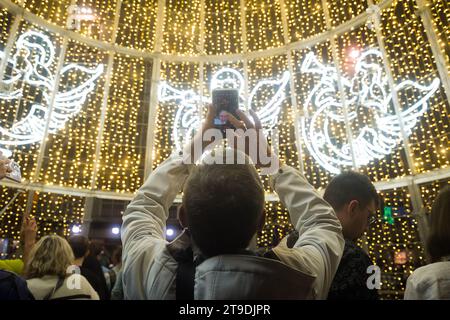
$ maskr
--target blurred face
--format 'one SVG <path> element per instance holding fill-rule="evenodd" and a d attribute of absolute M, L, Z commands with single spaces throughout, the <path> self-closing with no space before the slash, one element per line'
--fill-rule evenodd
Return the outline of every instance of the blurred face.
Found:
<path fill-rule="evenodd" d="M 228 118 L 228 116 L 226 112 L 222 111 L 221 111 L 219 115 L 219 118 L 224 125 L 227 122 Z"/>
<path fill-rule="evenodd" d="M 368 205 L 363 207 L 357 200 L 352 200 L 347 206 L 342 209 L 338 216 L 342 224 L 344 237 L 351 240 L 355 240 L 361 237 L 367 229 L 371 220 L 375 217 L 377 209 L 375 205 L 375 201 L 370 201 Z"/>

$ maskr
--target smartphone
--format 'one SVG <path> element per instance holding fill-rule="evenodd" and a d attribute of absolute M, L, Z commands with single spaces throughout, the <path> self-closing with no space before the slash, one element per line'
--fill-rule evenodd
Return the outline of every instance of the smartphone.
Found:
<path fill-rule="evenodd" d="M 228 115 L 225 113 L 227 112 L 232 115 L 238 119 L 239 118 L 236 112 L 239 106 L 239 94 L 238 90 L 232 89 L 216 89 L 212 91 L 212 103 L 216 110 L 216 114 L 214 119 L 214 123 L 215 127 L 222 130 L 223 133 L 227 129 L 236 129 L 231 123 L 228 119 Z"/>

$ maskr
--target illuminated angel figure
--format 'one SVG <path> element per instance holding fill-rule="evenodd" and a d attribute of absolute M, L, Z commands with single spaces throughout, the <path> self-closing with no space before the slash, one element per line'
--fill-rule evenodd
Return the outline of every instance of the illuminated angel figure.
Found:
<path fill-rule="evenodd" d="M 200 118 L 201 106 L 205 103 L 210 103 L 212 98 L 199 95 L 192 90 L 179 90 L 173 87 L 166 82 L 162 82 L 159 87 L 159 101 L 164 102 L 173 101 L 179 104 L 174 121 L 172 135 L 176 150 L 181 150 L 186 140 L 191 138 L 200 124 Z M 285 97 L 285 87 L 289 80 L 289 72 L 284 72 L 280 79 L 272 80 L 273 79 L 260 80 L 252 90 L 248 98 L 250 108 L 256 112 L 266 133 L 274 128 L 277 122 L 282 103 Z M 240 99 L 240 109 L 248 110 L 245 104 L 245 80 L 241 73 L 234 69 L 225 67 L 216 72 L 212 77 L 210 85 L 210 92 L 215 89 L 222 88 L 230 88 L 238 90 Z M 271 92 L 269 98 L 267 98 L 267 92 Z"/>
<path fill-rule="evenodd" d="M 362 52 L 356 61 L 353 79 L 341 78 L 346 97 L 347 115 L 352 134 L 352 140 L 348 141 L 345 134 L 333 135 L 333 131 L 340 130 L 345 132 L 345 114 L 338 87 L 338 75 L 335 67 L 325 65 L 319 62 L 313 53 L 308 53 L 301 66 L 301 72 L 320 75 L 320 80 L 310 92 L 304 104 L 304 115 L 300 118 L 303 138 L 310 153 L 322 167 L 333 173 L 339 173 L 342 167 L 353 165 L 352 152 L 357 166 L 366 165 L 374 159 L 380 159 L 391 153 L 396 146 L 403 138 L 401 125 L 392 102 L 392 94 L 389 90 L 388 81 L 383 69 L 381 52 L 377 49 L 370 49 Z M 409 80 L 404 81 L 395 86 L 395 90 L 398 94 L 401 106 L 399 111 L 405 133 L 408 136 L 428 107 L 428 100 L 438 89 L 440 82 L 436 77 L 430 84 L 425 86 Z M 414 96 L 414 102 L 406 101 L 400 97 Z"/>
<path fill-rule="evenodd" d="M 15 53 L 5 61 L 5 54 L 0 51 L 0 57 L 7 71 L 1 80 L 0 99 L 9 101 L 24 98 L 28 99 L 32 98 L 30 109 L 26 116 L 8 128 L 0 126 L 0 150 L 4 155 L 11 156 L 9 148 L 19 145 L 24 145 L 42 141 L 47 127 L 48 133 L 54 133 L 63 128 L 69 119 L 79 113 L 89 93 L 93 91 L 96 81 L 103 72 L 103 64 L 91 69 L 72 63 L 61 68 L 59 77 L 69 89 L 52 94 L 56 85 L 56 77 L 51 69 L 55 56 L 55 49 L 49 38 L 44 34 L 34 31 L 28 31 L 20 36 L 17 40 Z M 29 85 L 33 90 L 34 95 L 24 97 L 23 84 Z M 83 79 L 71 85 L 72 79 Z"/>

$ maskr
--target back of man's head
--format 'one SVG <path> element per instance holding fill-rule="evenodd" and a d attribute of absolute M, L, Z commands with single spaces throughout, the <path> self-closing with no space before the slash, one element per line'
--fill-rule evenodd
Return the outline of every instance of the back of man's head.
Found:
<path fill-rule="evenodd" d="M 86 256 L 89 246 L 89 241 L 87 237 L 80 235 L 74 235 L 70 237 L 69 237 L 68 241 L 73 251 L 76 260 L 77 259 L 78 259 Z"/>
<path fill-rule="evenodd" d="M 186 215 L 189 230 L 194 241 L 204 255 L 211 256 L 236 252 L 247 247 L 251 239 L 262 225 L 264 219 L 263 215 L 264 199 L 264 188 L 254 166 L 249 164 L 204 164 L 194 168 L 185 184 L 183 199 L 183 209 Z"/>
<path fill-rule="evenodd" d="M 374 186 L 368 177 L 359 173 L 351 171 L 346 171 L 334 177 L 327 186 L 324 194 L 324 198 L 333 208 L 337 212 L 341 210 L 345 205 L 350 203 L 353 200 L 357 200 L 361 207 L 366 207 L 372 200 L 378 206 L 379 197 Z"/>

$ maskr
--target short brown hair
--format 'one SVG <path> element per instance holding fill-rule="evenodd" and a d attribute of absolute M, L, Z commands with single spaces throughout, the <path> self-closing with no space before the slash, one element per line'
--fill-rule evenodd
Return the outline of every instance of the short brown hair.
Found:
<path fill-rule="evenodd" d="M 450 186 L 447 186 L 442 189 L 433 203 L 430 219 L 430 234 L 427 242 L 427 246 L 432 262 L 436 262 L 440 261 L 442 257 L 450 255 Z"/>
<path fill-rule="evenodd" d="M 37 242 L 31 251 L 25 271 L 26 278 L 30 279 L 35 278 L 40 278 L 46 275 L 56 275 L 61 277 L 65 277 L 67 272 L 67 268 L 73 263 L 74 257 L 72 250 L 68 242 L 62 237 L 55 235 L 50 235 L 42 238 Z"/>
<path fill-rule="evenodd" d="M 78 259 L 84 257 L 88 251 L 89 246 L 89 242 L 88 238 L 82 235 L 72 235 L 68 240 L 69 244 L 71 247 L 73 251 L 75 258 Z"/>
<path fill-rule="evenodd" d="M 367 206 L 372 200 L 378 208 L 380 198 L 374 186 L 368 177 L 360 173 L 352 171 L 346 171 L 339 174 L 332 179 L 326 188 L 324 194 L 324 199 L 332 206 L 335 211 L 342 209 L 344 205 L 348 204 L 353 200 L 357 200 L 362 207 Z"/>
<path fill-rule="evenodd" d="M 194 168 L 185 184 L 183 199 L 183 206 L 186 212 L 188 227 L 194 241 L 205 256 L 212 256 L 222 254 L 236 253 L 236 251 L 246 248 L 257 230 L 264 204 L 264 188 L 254 166 L 249 164 L 215 164 L 207 165 L 203 164 Z"/>

